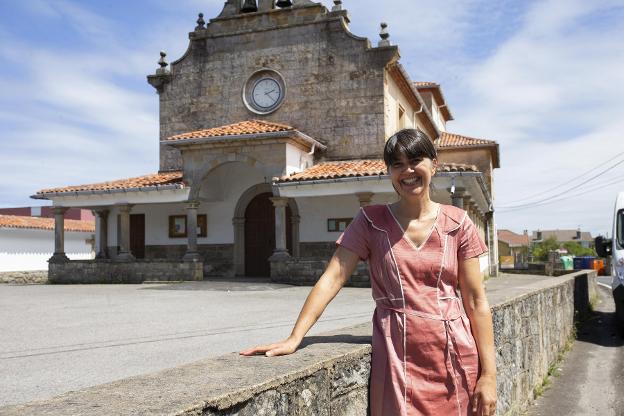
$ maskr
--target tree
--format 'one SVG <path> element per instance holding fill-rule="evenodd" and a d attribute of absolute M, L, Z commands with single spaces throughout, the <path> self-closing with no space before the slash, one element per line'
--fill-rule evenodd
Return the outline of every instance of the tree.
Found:
<path fill-rule="evenodd" d="M 580 243 L 571 241 L 563 243 L 563 248 L 565 248 L 571 255 L 576 256 L 597 256 L 595 249 L 583 247 Z"/>
<path fill-rule="evenodd" d="M 538 260 L 543 261 L 547 261 L 549 252 L 560 248 L 560 244 L 557 239 L 553 235 L 540 243 L 535 244 L 532 251 L 534 257 Z"/>

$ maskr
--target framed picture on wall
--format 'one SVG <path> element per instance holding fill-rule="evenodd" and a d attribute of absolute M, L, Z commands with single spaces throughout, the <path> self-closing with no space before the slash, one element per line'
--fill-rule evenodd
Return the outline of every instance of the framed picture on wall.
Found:
<path fill-rule="evenodd" d="M 169 238 L 183 238 L 187 237 L 186 215 L 173 215 L 169 217 Z M 199 214 L 197 217 L 197 237 L 207 237 L 207 214 Z"/>
<path fill-rule="evenodd" d="M 186 215 L 173 215 L 169 217 L 169 238 L 181 238 L 186 237 Z"/>

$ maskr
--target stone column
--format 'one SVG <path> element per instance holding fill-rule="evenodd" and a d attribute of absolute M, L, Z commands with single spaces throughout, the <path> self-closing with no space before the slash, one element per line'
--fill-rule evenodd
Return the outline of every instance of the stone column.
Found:
<path fill-rule="evenodd" d="M 271 200 L 275 208 L 275 234 L 276 246 L 273 254 L 269 260 L 272 261 L 276 261 L 285 260 L 291 257 L 287 250 L 286 241 L 286 207 L 288 203 L 288 198 L 280 197 L 272 197 Z"/>
<path fill-rule="evenodd" d="M 464 205 L 463 201 L 464 201 L 465 188 L 459 187 L 455 187 L 454 193 L 451 193 L 451 201 L 453 206 L 464 209 Z M 446 188 L 449 193 L 451 192 L 451 188 Z"/>
<path fill-rule="evenodd" d="M 120 208 L 120 235 L 116 237 L 118 238 L 119 251 L 117 259 L 122 260 L 131 261 L 135 259 L 130 250 L 130 213 L 133 205 L 121 205 Z"/>
<path fill-rule="evenodd" d="M 47 262 L 54 263 L 59 263 L 68 262 L 69 260 L 65 253 L 64 246 L 64 215 L 68 208 L 62 207 L 54 207 L 55 229 L 55 247 L 53 255 Z"/>
<path fill-rule="evenodd" d="M 184 261 L 197 261 L 201 260 L 201 257 L 197 250 L 197 211 L 199 206 L 199 202 L 190 202 L 187 208 L 187 218 L 186 222 L 187 240 L 187 250 L 183 258 Z"/>
<path fill-rule="evenodd" d="M 100 209 L 95 211 L 98 221 L 98 227 L 96 231 L 96 236 L 98 245 L 98 249 L 96 255 L 97 259 L 108 259 L 108 252 L 107 248 L 108 244 L 108 221 L 109 209 Z"/>
<path fill-rule="evenodd" d="M 357 196 L 360 206 L 360 207 L 364 207 L 370 205 L 372 198 L 374 194 L 373 192 L 361 192 L 354 194 Z"/>

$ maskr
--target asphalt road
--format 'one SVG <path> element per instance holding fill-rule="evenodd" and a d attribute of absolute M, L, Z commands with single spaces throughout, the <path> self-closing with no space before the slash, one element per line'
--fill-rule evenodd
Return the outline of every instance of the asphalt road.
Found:
<path fill-rule="evenodd" d="M 209 357 L 240 350 L 253 345 L 280 340 L 288 336 L 310 288 L 256 282 L 242 283 L 206 281 L 189 283 L 158 285 L 37 285 L 28 286 L 0 285 L 0 406 L 53 397 L 64 392 L 176 366 Z M 314 334 L 370 321 L 374 308 L 369 289 L 343 288 L 309 334 Z"/>
<path fill-rule="evenodd" d="M 550 416 L 555 415 L 578 416 L 624 416 L 624 340 L 616 325 L 614 312 L 615 308 L 610 290 L 599 285 L 600 300 L 591 318 L 582 325 L 578 333 L 578 338 L 559 369 L 559 376 L 551 378 L 551 385 L 528 411 L 528 416 Z M 604 282 L 610 285 L 610 276 Z"/>

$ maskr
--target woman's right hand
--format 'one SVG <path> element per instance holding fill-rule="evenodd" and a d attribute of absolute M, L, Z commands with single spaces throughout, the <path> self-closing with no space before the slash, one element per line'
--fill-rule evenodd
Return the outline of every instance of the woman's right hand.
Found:
<path fill-rule="evenodd" d="M 285 355 L 291 354 L 295 352 L 300 343 L 301 342 L 292 337 L 290 337 L 285 340 L 276 343 L 256 346 L 239 352 L 240 355 L 250 356 L 255 355 L 266 355 L 267 357 Z"/>

